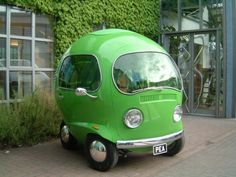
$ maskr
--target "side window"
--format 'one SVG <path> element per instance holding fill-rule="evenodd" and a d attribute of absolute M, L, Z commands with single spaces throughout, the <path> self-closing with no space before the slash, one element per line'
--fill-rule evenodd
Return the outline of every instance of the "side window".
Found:
<path fill-rule="evenodd" d="M 97 60 L 94 56 L 88 55 L 75 55 L 73 56 L 68 56 L 64 61 L 61 67 L 59 75 L 59 86 L 62 87 L 70 89 L 75 89 L 78 87 L 84 88 L 88 90 L 89 91 L 94 91 L 99 87 L 101 79 L 99 67 L 97 61 Z"/>

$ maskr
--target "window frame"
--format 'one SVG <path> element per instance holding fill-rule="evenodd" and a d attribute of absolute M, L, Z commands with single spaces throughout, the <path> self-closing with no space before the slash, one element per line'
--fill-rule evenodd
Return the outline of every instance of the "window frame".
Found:
<path fill-rule="evenodd" d="M 68 55 L 64 57 L 62 62 L 61 63 L 58 73 L 58 77 L 57 81 L 58 85 L 59 88 L 65 90 L 73 91 L 77 88 L 70 88 L 64 87 L 60 85 L 60 74 L 64 63 L 66 59 L 67 59 L 72 56 L 91 56 L 96 60 L 98 69 L 99 71 L 100 78 L 98 86 L 95 90 L 88 90 L 86 89 L 88 93 L 93 93 L 97 92 L 100 88 L 102 84 L 103 79 L 101 69 L 100 63 L 97 57 L 95 56 L 97 55 L 89 54 L 75 54 L 71 55 Z"/>

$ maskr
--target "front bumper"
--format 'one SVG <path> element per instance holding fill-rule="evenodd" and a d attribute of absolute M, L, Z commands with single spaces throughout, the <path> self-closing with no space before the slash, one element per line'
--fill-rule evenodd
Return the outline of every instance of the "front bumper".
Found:
<path fill-rule="evenodd" d="M 181 131 L 167 135 L 160 137 L 146 139 L 132 140 L 124 140 L 126 141 L 119 140 L 117 141 L 116 146 L 118 149 L 126 149 L 137 148 L 146 147 L 150 147 L 154 145 L 165 143 L 169 143 L 181 138 L 184 136 L 184 132 L 183 130 Z"/>

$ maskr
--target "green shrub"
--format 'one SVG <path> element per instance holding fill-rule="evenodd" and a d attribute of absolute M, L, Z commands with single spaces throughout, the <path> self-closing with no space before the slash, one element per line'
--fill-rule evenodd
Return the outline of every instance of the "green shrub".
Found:
<path fill-rule="evenodd" d="M 36 92 L 30 96 L 24 99 L 24 101 L 19 103 L 15 102 L 9 106 L 3 105 L 0 106 L 0 145 L 4 146 L 33 145 L 58 135 L 60 121 L 62 116 L 55 103 L 55 100 L 48 94 Z"/>

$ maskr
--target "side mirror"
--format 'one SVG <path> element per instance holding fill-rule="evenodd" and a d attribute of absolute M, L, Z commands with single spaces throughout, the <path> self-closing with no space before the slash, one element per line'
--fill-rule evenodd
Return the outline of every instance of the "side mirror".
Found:
<path fill-rule="evenodd" d="M 82 88 L 78 87 L 77 89 L 76 87 L 75 94 L 78 96 L 85 96 L 86 95 L 90 97 L 90 98 L 94 98 L 94 99 L 98 97 L 96 96 L 95 96 L 88 94 L 86 89 L 84 88 Z"/>

